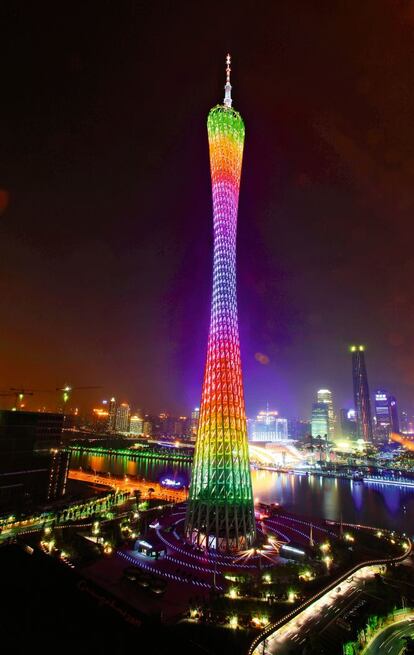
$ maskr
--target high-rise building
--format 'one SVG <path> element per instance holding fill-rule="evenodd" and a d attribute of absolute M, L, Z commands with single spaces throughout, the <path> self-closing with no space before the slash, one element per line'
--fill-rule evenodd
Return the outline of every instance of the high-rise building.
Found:
<path fill-rule="evenodd" d="M 312 438 L 323 438 L 327 440 L 329 432 L 329 422 L 328 405 L 324 402 L 313 403 L 312 407 L 311 428 L 311 432 Z"/>
<path fill-rule="evenodd" d="M 288 420 L 288 438 L 294 440 L 304 441 L 311 433 L 311 421 L 298 418 L 292 418 Z"/>
<path fill-rule="evenodd" d="M 177 420 L 179 423 L 180 418 L 175 417 L 166 412 L 162 412 L 158 415 L 149 416 L 152 423 L 152 434 L 162 438 L 166 437 L 175 436 L 176 432 L 177 424 Z"/>
<path fill-rule="evenodd" d="M 94 432 L 99 433 L 105 433 L 108 429 L 109 413 L 106 408 L 106 404 L 102 404 L 104 406 L 95 408 L 92 411 L 92 415 L 90 425 Z"/>
<path fill-rule="evenodd" d="M 238 326 L 236 288 L 236 240 L 238 201 L 245 131 L 244 123 L 239 113 L 232 108 L 230 76 L 230 57 L 228 56 L 224 103 L 211 109 L 207 122 L 212 184 L 214 238 L 213 289 L 207 357 L 200 410 L 200 416 L 185 525 L 185 536 L 198 546 L 226 551 L 236 551 L 252 546 L 256 537 L 254 509 L 249 457 Z"/>
<path fill-rule="evenodd" d="M 335 427 L 335 422 L 333 406 L 332 395 L 331 391 L 327 389 L 322 389 L 317 392 L 317 403 L 326 403 L 328 410 L 328 436 L 331 441 L 334 437 Z"/>
<path fill-rule="evenodd" d="M 188 437 L 190 434 L 190 421 L 188 417 L 184 416 L 181 416 L 174 419 L 173 435 L 176 437 Z"/>
<path fill-rule="evenodd" d="M 390 433 L 391 425 L 390 410 L 388 396 L 387 392 L 381 388 L 375 391 L 375 440 L 379 443 L 387 441 Z"/>
<path fill-rule="evenodd" d="M 152 436 L 152 429 L 153 431 L 152 422 L 147 418 L 149 417 L 145 417 L 143 425 L 143 434 L 145 437 L 149 437 Z"/>
<path fill-rule="evenodd" d="M 409 419 L 407 411 L 403 410 L 401 412 L 401 431 L 404 433 L 408 433 L 409 429 Z"/>
<path fill-rule="evenodd" d="M 36 505 L 61 498 L 65 491 L 70 454 L 60 449 L 64 416 L 60 413 L 35 412 L 0 410 L 0 512 L 31 509 Z"/>
<path fill-rule="evenodd" d="M 255 442 L 255 441 L 266 442 L 277 442 L 286 441 L 288 438 L 288 423 L 287 419 L 278 417 L 278 411 L 261 411 L 255 419 L 249 423 L 249 440 Z"/>
<path fill-rule="evenodd" d="M 390 420 L 391 432 L 398 433 L 400 432 L 400 425 L 398 409 L 397 401 L 395 396 L 390 395 L 388 398 L 389 410 Z"/>
<path fill-rule="evenodd" d="M 115 430 L 117 406 L 116 400 L 113 396 L 109 401 L 108 406 L 108 421 L 107 428 L 108 432 L 114 432 Z"/>
<path fill-rule="evenodd" d="M 199 421 L 200 409 L 201 408 L 197 407 L 195 408 L 194 408 L 191 414 L 191 435 L 190 435 L 192 440 L 195 440 L 197 435 Z"/>
<path fill-rule="evenodd" d="M 154 427 L 157 426 L 154 431 L 160 436 L 164 437 L 169 436 L 173 434 L 173 430 L 174 420 L 169 414 L 165 412 L 161 412 L 158 417 L 158 419 Z"/>
<path fill-rule="evenodd" d="M 139 435 L 143 434 L 143 430 L 144 422 L 142 418 L 138 415 L 135 414 L 130 417 L 129 429 L 129 433 L 132 435 Z"/>
<path fill-rule="evenodd" d="M 372 442 L 373 437 L 372 430 L 371 407 L 367 373 L 364 354 L 365 348 L 363 345 L 351 345 L 350 350 L 352 357 L 352 367 L 353 383 L 354 399 L 357 422 L 357 438 L 362 439 L 366 442 Z"/>
<path fill-rule="evenodd" d="M 60 448 L 56 448 L 51 450 L 50 454 L 51 458 L 51 462 L 47 494 L 47 501 L 53 501 L 62 498 L 65 494 L 70 461 L 70 453 Z"/>
<path fill-rule="evenodd" d="M 356 413 L 354 409 L 344 408 L 340 410 L 340 424 L 341 436 L 347 438 L 351 439 L 355 439 L 357 432 L 356 417 Z"/>
<path fill-rule="evenodd" d="M 116 412 L 115 429 L 116 433 L 123 433 L 127 434 L 129 431 L 130 407 L 127 403 L 121 403 L 117 408 Z"/>

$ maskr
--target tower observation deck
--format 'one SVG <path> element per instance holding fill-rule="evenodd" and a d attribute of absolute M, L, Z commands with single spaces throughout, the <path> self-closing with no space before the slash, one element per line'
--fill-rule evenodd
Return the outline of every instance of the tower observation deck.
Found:
<path fill-rule="evenodd" d="M 207 122 L 212 186 L 214 242 L 212 304 L 206 363 L 195 452 L 185 526 L 186 538 L 202 548 L 233 552 L 253 546 L 256 535 L 251 477 L 249 464 L 247 434 L 238 327 L 236 281 L 236 244 L 238 201 L 245 131 L 244 123 L 239 113 L 232 108 L 230 73 L 230 55 L 226 60 L 225 98 L 222 105 L 215 106 L 209 113 Z"/>

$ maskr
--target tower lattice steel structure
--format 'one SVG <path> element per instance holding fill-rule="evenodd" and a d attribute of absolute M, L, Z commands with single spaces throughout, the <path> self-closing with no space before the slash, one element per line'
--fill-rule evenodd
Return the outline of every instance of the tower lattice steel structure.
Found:
<path fill-rule="evenodd" d="M 207 123 L 210 157 L 214 223 L 214 253 L 212 307 L 206 364 L 195 453 L 185 527 L 186 538 L 204 548 L 213 548 L 224 551 L 235 551 L 251 547 L 256 535 L 251 477 L 250 473 L 238 327 L 236 285 L 236 240 L 238 201 L 245 131 L 244 123 L 239 113 L 232 108 L 230 76 L 230 55 L 227 59 L 225 94 L 224 102 L 210 110 Z"/>

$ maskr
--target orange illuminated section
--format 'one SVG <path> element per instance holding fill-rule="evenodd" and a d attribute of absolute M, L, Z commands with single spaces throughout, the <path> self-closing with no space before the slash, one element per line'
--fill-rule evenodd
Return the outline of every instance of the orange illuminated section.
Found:
<path fill-rule="evenodd" d="M 405 448 L 410 451 L 414 451 L 414 442 L 409 439 L 404 437 L 404 435 L 397 433 L 392 432 L 390 436 L 390 439 L 395 442 L 400 444 Z"/>
<path fill-rule="evenodd" d="M 98 418 L 104 418 L 109 416 L 109 412 L 103 409 L 99 408 L 95 408 L 94 410 L 93 408 L 93 414 Z"/>

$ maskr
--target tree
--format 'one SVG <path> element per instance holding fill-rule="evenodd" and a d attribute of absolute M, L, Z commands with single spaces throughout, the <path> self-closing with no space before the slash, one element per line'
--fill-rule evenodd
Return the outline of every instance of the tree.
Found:
<path fill-rule="evenodd" d="M 411 635 L 406 637 L 402 637 L 402 639 L 405 643 L 404 652 L 403 650 L 404 655 L 414 655 L 414 639 Z"/>

